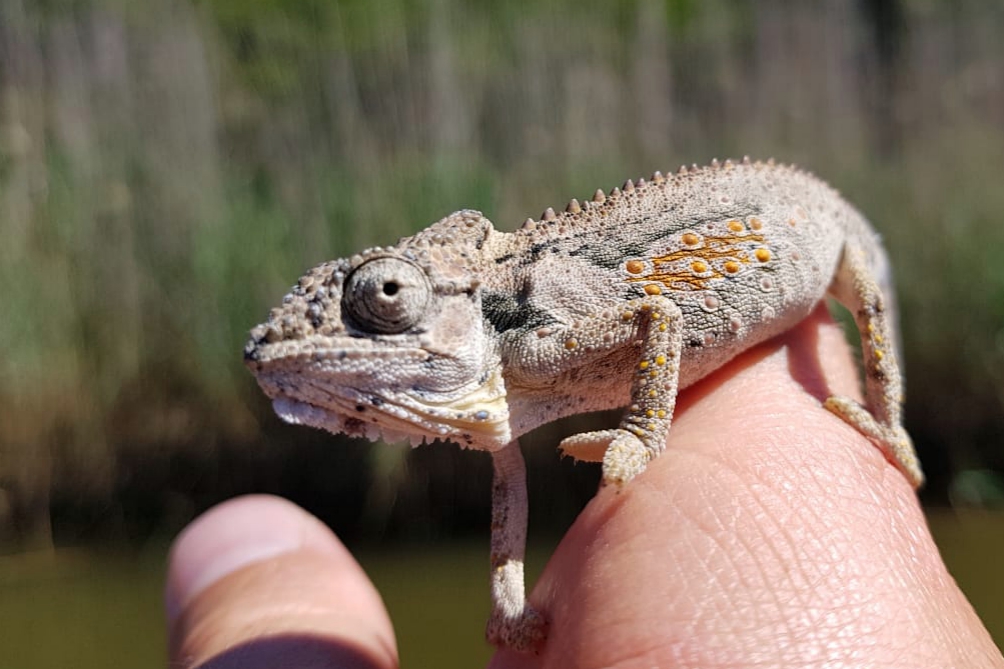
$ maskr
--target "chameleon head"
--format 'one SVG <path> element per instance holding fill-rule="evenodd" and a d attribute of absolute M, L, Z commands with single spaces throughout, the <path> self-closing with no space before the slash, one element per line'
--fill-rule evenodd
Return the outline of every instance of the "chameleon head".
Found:
<path fill-rule="evenodd" d="M 464 446 L 489 450 L 500 448 L 511 440 L 508 408 L 497 350 L 484 331 L 478 275 L 479 250 L 493 227 L 479 212 L 461 211 L 390 248 L 373 248 L 351 258 L 325 263 L 308 271 L 263 324 L 253 329 L 243 357 L 283 420 L 372 439 L 407 440 L 414 445 L 438 438 L 453 440 Z"/>

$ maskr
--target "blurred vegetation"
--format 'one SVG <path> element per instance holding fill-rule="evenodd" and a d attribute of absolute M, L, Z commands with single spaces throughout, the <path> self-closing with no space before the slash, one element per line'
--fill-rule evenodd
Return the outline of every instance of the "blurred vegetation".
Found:
<path fill-rule="evenodd" d="M 928 502 L 1000 503 L 1004 429 L 1004 144 L 1004 5 L 973 0 L 827 0 L 819 2 L 708 0 L 464 3 L 457 0 L 146 0 L 3 0 L 0 14 L 0 545 L 11 548 L 108 539 L 136 544 L 179 527 L 198 510 L 226 496 L 249 490 L 280 492 L 307 504 L 345 533 L 413 538 L 480 528 L 487 512 L 488 459 L 448 447 L 421 449 L 404 460 L 402 449 L 370 446 L 278 424 L 240 359 L 246 333 L 306 267 L 369 244 L 389 242 L 461 207 L 481 208 L 504 229 L 545 208 L 660 168 L 746 154 L 802 163 L 842 189 L 883 231 L 897 269 L 909 381 L 907 420 L 930 474 Z M 590 494 L 596 472 L 559 463 L 552 449 L 558 427 L 538 436 L 531 493 L 549 498 L 563 526 Z"/>

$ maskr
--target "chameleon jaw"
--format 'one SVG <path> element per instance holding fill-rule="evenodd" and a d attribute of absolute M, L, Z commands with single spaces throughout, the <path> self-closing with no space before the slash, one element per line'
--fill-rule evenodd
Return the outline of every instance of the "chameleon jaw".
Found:
<path fill-rule="evenodd" d="M 493 372 L 484 382 L 469 392 L 448 400 L 438 401 L 406 395 L 384 396 L 377 401 L 358 402 L 347 396 L 328 396 L 324 406 L 298 398 L 272 388 L 273 408 L 284 422 L 323 429 L 336 434 L 340 433 L 390 442 L 408 441 L 413 447 L 437 439 L 451 440 L 465 447 L 483 450 L 496 450 L 503 447 L 512 440 L 504 382 L 500 372 Z"/>

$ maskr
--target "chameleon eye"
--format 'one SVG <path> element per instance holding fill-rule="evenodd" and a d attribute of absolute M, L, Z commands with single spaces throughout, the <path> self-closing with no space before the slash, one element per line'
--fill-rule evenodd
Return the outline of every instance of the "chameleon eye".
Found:
<path fill-rule="evenodd" d="M 361 329 L 378 334 L 397 334 L 405 331 L 417 324 L 425 313 L 431 292 L 426 275 L 421 269 L 406 261 L 390 257 L 371 260 L 358 267 L 347 279 L 342 300 L 342 310 Z"/>

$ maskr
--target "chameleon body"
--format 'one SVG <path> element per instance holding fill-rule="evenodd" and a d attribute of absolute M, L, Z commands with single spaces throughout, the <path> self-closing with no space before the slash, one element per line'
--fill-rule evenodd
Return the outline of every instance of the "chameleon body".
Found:
<path fill-rule="evenodd" d="M 686 168 L 669 177 L 658 173 L 580 203 L 573 199 L 561 214 L 551 209 L 513 233 L 498 232 L 479 211 L 461 210 L 390 247 L 375 248 L 312 268 L 251 335 L 244 359 L 284 420 L 353 435 L 419 443 L 440 438 L 493 453 L 494 466 L 491 577 L 493 608 L 487 635 L 493 643 L 527 650 L 540 643 L 546 634 L 545 618 L 525 603 L 523 569 L 527 508 L 524 465 L 516 438 L 535 427 L 570 414 L 627 406 L 617 428 L 569 436 L 559 447 L 578 460 L 602 462 L 604 484 L 625 485 L 664 449 L 678 392 L 743 351 L 798 324 L 828 293 L 851 311 L 862 336 L 867 405 L 840 396 L 827 399 L 826 407 L 871 438 L 915 486 L 923 479 L 912 445 L 900 424 L 901 376 L 897 361 L 888 264 L 878 236 L 860 214 L 825 183 L 796 168 L 746 160 Z"/>

